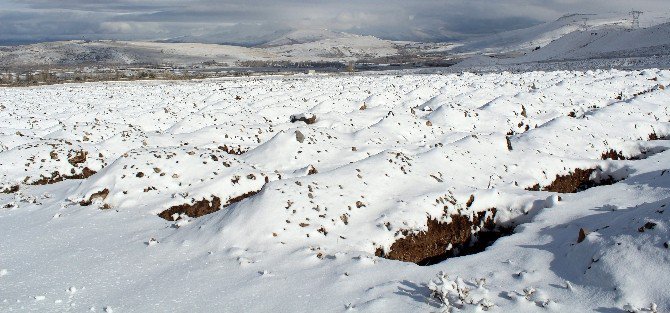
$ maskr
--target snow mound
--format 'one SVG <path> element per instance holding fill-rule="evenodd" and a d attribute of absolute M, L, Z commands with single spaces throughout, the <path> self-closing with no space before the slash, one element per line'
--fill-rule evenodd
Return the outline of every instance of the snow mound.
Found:
<path fill-rule="evenodd" d="M 310 311 L 330 311 L 345 308 L 367 311 L 499 310 L 513 312 L 666 309 L 670 306 L 667 270 L 670 176 L 670 107 L 670 71 L 650 69 L 641 71 L 610 70 L 472 74 L 432 74 L 260 77 L 179 82 L 99 83 L 0 89 L 0 236 L 12 239 L 0 241 L 2 286 L 6 286 L 0 310 L 65 311 L 73 306 L 89 308 L 113 307 L 115 311 L 269 311 L 302 311 L 307 297 L 314 297 Z"/>

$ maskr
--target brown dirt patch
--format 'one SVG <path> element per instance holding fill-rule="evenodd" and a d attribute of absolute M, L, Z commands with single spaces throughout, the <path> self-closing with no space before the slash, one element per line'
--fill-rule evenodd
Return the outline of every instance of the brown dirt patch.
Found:
<path fill-rule="evenodd" d="M 1 190 L 0 189 L 0 193 L 1 193 L 5 194 L 18 192 L 20 187 L 18 186 L 20 185 L 13 185 L 8 187 L 7 187 Z"/>
<path fill-rule="evenodd" d="M 50 177 L 43 177 L 36 181 L 30 184 L 33 185 L 43 185 L 52 184 L 63 181 L 67 179 L 85 179 L 95 174 L 97 172 L 92 170 L 85 166 L 80 174 L 63 175 L 57 171 L 53 172 Z"/>
<path fill-rule="evenodd" d="M 235 155 L 241 155 L 248 151 L 249 150 L 242 149 L 242 148 L 238 146 L 237 148 L 231 147 L 229 147 L 226 145 L 222 146 L 219 146 L 218 149 L 228 154 Z"/>
<path fill-rule="evenodd" d="M 248 192 L 236 197 L 234 197 L 228 200 L 224 207 L 227 207 L 233 204 L 241 201 L 245 199 L 253 196 L 260 192 L 260 190 L 256 191 L 252 191 Z"/>
<path fill-rule="evenodd" d="M 309 117 L 308 117 L 301 115 L 293 115 L 290 117 L 290 121 L 291 123 L 300 122 L 304 122 L 307 124 L 312 124 L 316 123 L 317 118 L 316 115 L 312 115 Z"/>
<path fill-rule="evenodd" d="M 541 190 L 541 186 L 538 184 L 536 184 L 530 187 L 526 187 L 525 190 L 530 191 L 539 191 Z"/>
<path fill-rule="evenodd" d="M 602 153 L 601 158 L 603 160 L 628 160 L 631 158 L 626 158 L 621 152 L 610 149 L 609 151 Z"/>
<path fill-rule="evenodd" d="M 105 200 L 109 194 L 109 189 L 106 188 L 101 191 L 94 193 L 90 196 L 88 200 L 82 200 L 79 205 L 86 206 L 90 206 L 94 201 L 99 199 L 101 200 Z"/>
<path fill-rule="evenodd" d="M 594 169 L 576 169 L 573 171 L 566 175 L 556 175 L 556 179 L 549 185 L 543 188 L 542 190 L 546 191 L 562 193 L 576 193 L 594 187 L 604 185 L 610 185 L 618 182 L 610 176 L 608 179 L 602 179 L 598 182 L 594 181 L 590 179 L 591 174 L 596 170 Z"/>
<path fill-rule="evenodd" d="M 79 151 L 72 151 L 72 152 L 68 154 L 68 162 L 73 166 L 77 166 L 77 165 L 85 162 L 87 157 L 88 152 L 86 151 L 81 150 Z"/>
<path fill-rule="evenodd" d="M 173 221 L 172 215 L 176 213 L 179 214 L 185 214 L 190 217 L 198 217 L 215 212 L 219 210 L 221 206 L 221 201 L 219 197 L 214 196 L 211 201 L 204 199 L 196 202 L 192 204 L 185 204 L 174 206 L 160 213 L 159 216 L 164 219 L 169 221 Z"/>
<path fill-rule="evenodd" d="M 662 140 L 666 140 L 670 139 L 669 136 L 661 136 L 657 135 L 654 131 L 654 133 L 649 134 L 648 139 L 648 141 Z"/>
<path fill-rule="evenodd" d="M 213 213 L 219 210 L 223 207 L 227 207 L 257 194 L 261 190 L 257 191 L 251 191 L 235 197 L 231 198 L 222 206 L 221 199 L 214 195 L 211 201 L 204 199 L 191 204 L 185 204 L 174 206 L 160 213 L 159 216 L 164 219 L 169 221 L 173 221 L 172 215 L 176 213 L 181 214 L 185 214 L 190 217 L 194 218 Z"/>
<path fill-rule="evenodd" d="M 469 217 L 461 215 L 452 215 L 451 223 L 445 223 L 432 219 L 427 219 L 428 230 L 417 234 L 409 234 L 393 243 L 388 254 L 381 247 L 376 250 L 375 255 L 384 258 L 415 263 L 419 265 L 432 265 L 451 257 L 466 255 L 481 252 L 498 238 L 511 233 L 510 229 L 497 228 L 493 221 L 497 209 L 493 208 L 476 214 L 472 222 Z M 473 231 L 474 226 L 479 226 L 479 231 Z M 486 212 L 491 212 L 486 219 Z M 451 245 L 452 249 L 446 250 Z"/>

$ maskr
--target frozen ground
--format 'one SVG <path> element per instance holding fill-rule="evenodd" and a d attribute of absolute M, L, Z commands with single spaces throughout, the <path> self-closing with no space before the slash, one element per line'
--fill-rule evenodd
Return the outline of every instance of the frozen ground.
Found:
<path fill-rule="evenodd" d="M 541 72 L 493 74 L 306 76 L 176 82 L 101 83 L 0 89 L 0 246 L 0 311 L 195 312 L 422 312 L 462 311 L 527 312 L 610 312 L 670 310 L 670 146 L 670 70 Z M 457 254 L 479 241 L 492 230 L 514 229 L 480 253 L 450 258 L 426 267 L 396 259 L 421 261 L 438 253 Z"/>

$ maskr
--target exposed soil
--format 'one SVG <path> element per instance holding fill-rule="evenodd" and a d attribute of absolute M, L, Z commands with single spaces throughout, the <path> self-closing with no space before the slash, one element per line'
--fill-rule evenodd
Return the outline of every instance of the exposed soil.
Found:
<path fill-rule="evenodd" d="M 300 122 L 304 122 L 307 124 L 314 124 L 316 121 L 316 115 L 311 115 L 311 117 L 301 116 L 295 116 L 295 115 L 290 117 L 290 121 L 291 123 Z"/>
<path fill-rule="evenodd" d="M 587 231 L 583 228 L 580 228 L 578 235 L 577 243 L 580 243 L 584 241 L 587 235 Z"/>
<path fill-rule="evenodd" d="M 74 151 L 69 154 L 68 155 L 68 162 L 73 166 L 77 166 L 77 165 L 85 162 L 87 157 L 88 152 L 86 151 L 81 150 L 79 151 Z"/>
<path fill-rule="evenodd" d="M 219 146 L 218 149 L 232 155 L 241 155 L 248 151 L 248 149 L 243 150 L 242 148 L 238 146 L 237 148 L 231 147 L 229 147 L 226 145 L 222 146 Z"/>
<path fill-rule="evenodd" d="M 668 140 L 670 136 L 658 136 L 655 132 L 650 134 L 649 133 L 648 139 L 649 141 L 662 140 Z"/>
<path fill-rule="evenodd" d="M 14 193 L 18 191 L 19 191 L 19 185 L 14 185 L 9 187 L 8 187 L 1 190 L 0 189 L 0 193 L 6 194 L 9 193 Z"/>
<path fill-rule="evenodd" d="M 252 191 L 248 192 L 236 197 L 234 197 L 228 200 L 224 207 L 227 207 L 233 204 L 241 201 L 245 199 L 253 196 L 257 194 L 260 190 L 256 191 Z"/>
<path fill-rule="evenodd" d="M 526 187 L 525 190 L 530 191 L 539 191 L 541 190 L 541 186 L 538 184 L 540 183 L 536 184 L 530 187 Z"/>
<path fill-rule="evenodd" d="M 451 223 L 443 223 L 430 218 L 427 223 L 428 227 L 427 231 L 415 234 L 408 234 L 403 238 L 396 241 L 391 247 L 389 253 L 385 253 L 381 247 L 377 249 L 375 255 L 389 259 L 411 262 L 421 265 L 432 265 L 451 257 L 460 256 L 477 253 L 482 251 L 500 237 L 510 234 L 511 230 L 498 227 L 493 223 L 497 209 L 493 208 L 486 211 L 478 213 L 472 222 L 467 216 L 453 214 Z M 474 226 L 480 227 L 478 231 L 473 230 Z M 487 219 L 486 212 L 490 212 Z"/>
<path fill-rule="evenodd" d="M 621 152 L 610 149 L 609 151 L 602 153 L 601 157 L 603 161 L 604 160 L 629 160 L 633 158 L 626 158 Z"/>
<path fill-rule="evenodd" d="M 104 188 L 106 189 L 103 190 L 95 193 L 90 196 L 88 200 L 81 200 L 80 205 L 84 206 L 88 206 L 92 204 L 95 200 L 99 199 L 101 200 L 105 200 L 109 194 L 109 189 Z"/>
<path fill-rule="evenodd" d="M 172 217 L 175 213 L 180 214 L 185 214 L 190 217 L 198 217 L 218 211 L 221 207 L 221 201 L 219 197 L 214 196 L 211 202 L 205 199 L 198 201 L 192 204 L 184 204 L 172 207 L 160 213 L 159 216 L 164 219 L 169 221 L 173 221 Z"/>
<path fill-rule="evenodd" d="M 590 179 L 591 174 L 596 170 L 594 169 L 580 169 L 578 168 L 566 175 L 556 175 L 556 179 L 549 185 L 541 189 L 545 191 L 564 193 L 576 193 L 593 187 L 613 184 L 617 182 L 612 176 L 606 179 L 602 179 L 598 182 L 594 181 Z"/>
<path fill-rule="evenodd" d="M 52 184 L 63 181 L 67 179 L 85 179 L 95 174 L 97 172 L 92 170 L 85 166 L 80 174 L 63 175 L 57 171 L 53 172 L 50 177 L 44 177 L 30 184 L 34 185 L 43 185 Z"/>
<path fill-rule="evenodd" d="M 221 199 L 214 195 L 211 201 L 204 199 L 191 204 L 185 204 L 174 206 L 160 213 L 159 216 L 164 219 L 169 221 L 173 221 L 172 217 L 175 213 L 184 214 L 192 218 L 200 217 L 220 210 L 222 206 Z M 260 190 L 258 191 L 251 191 L 236 197 L 230 198 L 223 206 L 224 208 L 257 194 Z"/>

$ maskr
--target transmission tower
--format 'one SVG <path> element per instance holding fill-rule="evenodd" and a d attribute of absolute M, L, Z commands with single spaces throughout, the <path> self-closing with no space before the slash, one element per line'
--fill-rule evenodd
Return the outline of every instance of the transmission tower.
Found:
<path fill-rule="evenodd" d="M 642 13 L 644 12 L 634 10 L 630 12 L 630 14 L 632 18 L 631 24 L 633 29 L 637 29 L 640 28 L 640 24 L 639 19 Z"/>

